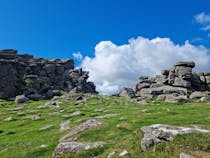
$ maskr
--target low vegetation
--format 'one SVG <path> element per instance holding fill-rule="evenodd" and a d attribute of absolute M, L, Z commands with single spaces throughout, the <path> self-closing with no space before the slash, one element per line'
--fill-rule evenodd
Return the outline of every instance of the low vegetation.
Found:
<path fill-rule="evenodd" d="M 197 157 L 210 157 L 210 135 L 194 134 L 178 136 L 171 143 L 165 142 L 161 143 L 156 146 L 155 151 L 146 152 L 142 152 L 140 143 L 142 136 L 140 129 L 141 127 L 153 124 L 166 124 L 170 125 L 191 127 L 196 126 L 206 129 L 210 129 L 210 102 L 193 102 L 173 104 L 155 100 L 148 100 L 146 105 L 141 105 L 123 98 L 116 97 L 96 96 L 90 96 L 86 101 L 76 104 L 74 98 L 70 97 L 66 99 L 57 99 L 62 103 L 57 107 L 52 108 L 48 107 L 42 108 L 37 108 L 38 106 L 43 105 L 50 100 L 38 101 L 32 101 L 22 104 L 16 104 L 11 101 L 0 101 L 5 105 L 0 106 L 0 158 L 50 158 L 57 145 L 60 138 L 80 124 L 88 119 L 109 114 L 116 114 L 109 117 L 96 118 L 103 124 L 80 133 L 76 135 L 74 139 L 81 142 L 89 142 L 102 141 L 106 143 L 103 147 L 92 149 L 73 155 L 69 155 L 65 157 L 82 158 L 92 157 L 101 158 L 107 158 L 108 155 L 113 155 L 112 158 L 117 158 L 122 151 L 129 152 L 123 157 L 130 158 L 158 158 L 156 157 L 165 158 L 178 157 L 181 152 L 188 153 Z M 60 132 L 60 124 L 70 119 L 70 129 L 65 131 Z M 72 116 L 68 115 L 76 111 L 81 111 L 79 115 Z M 18 109 L 13 109 L 17 107 L 22 107 Z"/>

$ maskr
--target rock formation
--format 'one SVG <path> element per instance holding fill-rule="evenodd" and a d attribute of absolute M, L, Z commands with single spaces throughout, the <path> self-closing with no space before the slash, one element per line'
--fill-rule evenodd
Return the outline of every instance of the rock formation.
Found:
<path fill-rule="evenodd" d="M 149 98 L 157 97 L 159 99 L 165 100 L 171 102 L 177 102 L 187 100 L 188 98 L 192 99 L 195 98 L 199 98 L 206 97 L 207 100 L 210 96 L 201 94 L 196 91 L 210 91 L 210 73 L 204 72 L 192 72 L 192 70 L 195 66 L 195 63 L 191 61 L 188 62 L 178 62 L 169 70 L 163 70 L 161 74 L 162 75 L 157 75 L 156 77 L 152 78 L 145 76 L 140 77 L 138 83 L 136 84 L 131 88 L 124 88 L 119 94 L 120 96 L 124 96 L 130 98 L 137 96 Z M 190 96 L 191 92 L 193 96 Z"/>
<path fill-rule="evenodd" d="M 13 98 L 18 95 L 24 95 L 30 99 L 35 100 L 43 99 L 45 98 L 49 98 L 60 93 L 60 90 L 86 93 L 96 93 L 95 89 L 95 85 L 91 82 L 87 82 L 88 76 L 88 72 L 84 71 L 80 68 L 81 69 L 74 69 L 74 61 L 70 59 L 52 59 L 34 58 L 33 56 L 26 54 L 18 54 L 17 50 L 9 49 L 1 50 L 0 51 L 0 99 L 6 99 Z"/>

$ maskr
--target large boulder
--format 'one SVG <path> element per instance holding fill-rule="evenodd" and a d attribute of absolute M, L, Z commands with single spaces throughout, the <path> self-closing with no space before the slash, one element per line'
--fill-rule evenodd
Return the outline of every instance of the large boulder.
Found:
<path fill-rule="evenodd" d="M 129 98 L 130 99 L 135 97 L 135 93 L 132 88 L 123 88 L 121 92 L 120 91 L 119 96 L 126 97 L 124 98 Z"/>
<path fill-rule="evenodd" d="M 176 93 L 182 95 L 186 95 L 187 93 L 187 89 L 185 88 L 179 87 L 175 87 L 167 85 L 163 85 L 165 86 L 161 86 L 156 88 L 146 88 L 142 89 L 138 92 L 138 96 L 146 97 L 149 96 L 157 96 L 161 94 L 169 94 Z"/>
<path fill-rule="evenodd" d="M 70 154 L 75 154 L 85 150 L 101 147 L 106 143 L 102 142 L 79 142 L 71 141 L 69 142 L 63 142 L 59 143 L 55 150 L 53 154 L 53 158 L 60 157 L 64 157 Z"/>
<path fill-rule="evenodd" d="M 16 95 L 15 102 L 18 103 L 23 103 L 28 101 L 30 99 L 28 98 L 24 95 L 18 95 L 17 97 Z"/>
<path fill-rule="evenodd" d="M 199 99 L 203 97 L 208 97 L 208 95 L 198 91 L 194 91 L 196 92 L 191 93 L 189 97 L 191 99 Z"/>
<path fill-rule="evenodd" d="M 189 134 L 197 133 L 208 134 L 210 135 L 210 130 L 195 128 L 179 127 L 167 125 L 159 124 L 154 124 L 156 125 L 145 126 L 141 128 L 141 130 L 144 134 L 144 136 L 142 140 L 141 141 L 141 146 L 142 150 L 146 151 L 147 150 L 153 150 L 156 144 L 157 144 L 163 141 L 171 141 L 175 138 L 174 137 L 178 135 Z"/>

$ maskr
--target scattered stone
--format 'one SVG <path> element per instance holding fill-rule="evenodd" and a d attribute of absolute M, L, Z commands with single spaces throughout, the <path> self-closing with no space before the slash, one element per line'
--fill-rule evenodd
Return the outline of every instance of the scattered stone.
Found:
<path fill-rule="evenodd" d="M 40 116 L 36 115 L 27 115 L 21 119 L 24 119 L 22 120 L 28 119 L 35 120 L 39 120 L 40 118 Z"/>
<path fill-rule="evenodd" d="M 8 117 L 3 120 L 5 121 L 9 121 L 7 122 L 12 121 L 16 120 L 12 117 Z"/>
<path fill-rule="evenodd" d="M 29 101 L 29 97 L 28 99 L 25 95 L 18 95 L 17 97 L 16 95 L 15 102 L 16 103 L 23 103 Z"/>
<path fill-rule="evenodd" d="M 119 155 L 119 157 L 122 157 L 128 155 L 128 151 L 127 150 L 123 150 Z"/>
<path fill-rule="evenodd" d="M 36 113 L 40 111 L 37 110 L 29 110 L 28 113 Z"/>
<path fill-rule="evenodd" d="M 156 144 L 160 143 L 162 141 L 172 141 L 176 135 L 190 134 L 197 133 L 210 134 L 210 130 L 195 128 L 179 127 L 166 125 L 158 124 L 154 124 L 156 125 L 145 126 L 141 128 L 141 130 L 144 134 L 144 136 L 142 140 L 141 141 L 141 146 L 144 151 L 149 150 L 153 150 Z"/>
<path fill-rule="evenodd" d="M 98 121 L 95 119 L 90 119 L 76 127 L 75 129 L 71 131 L 60 139 L 59 141 L 61 142 L 65 141 L 72 136 L 76 135 L 76 134 L 84 131 L 90 128 L 98 126 L 102 124 L 102 123 Z"/>
<path fill-rule="evenodd" d="M 47 108 L 58 108 L 61 106 L 59 105 L 63 103 L 61 102 L 60 102 L 57 100 L 53 101 L 46 102 L 44 105 L 41 105 L 37 107 L 38 109 Z"/>
<path fill-rule="evenodd" d="M 67 155 L 69 154 L 73 154 L 78 153 L 82 151 L 87 150 L 94 148 L 102 147 L 105 143 L 103 142 L 82 142 L 84 143 L 72 141 L 70 142 L 63 142 L 59 143 L 55 150 L 53 154 L 53 158 L 54 158 Z"/>
<path fill-rule="evenodd" d="M 115 155 L 115 151 L 114 151 L 110 153 L 109 154 L 107 157 L 107 158 L 111 158 Z"/>
<path fill-rule="evenodd" d="M 108 118 L 118 116 L 118 114 L 106 114 L 101 116 L 97 116 L 94 118 L 100 119 L 104 118 Z"/>
<path fill-rule="evenodd" d="M 187 154 L 182 152 L 182 154 L 181 152 L 179 158 L 196 158 L 194 156 Z"/>
<path fill-rule="evenodd" d="M 43 127 L 38 130 L 43 131 L 48 129 L 54 126 L 52 125 L 47 125 Z"/>
<path fill-rule="evenodd" d="M 10 111 L 16 111 L 23 110 L 25 108 L 22 106 L 18 106 L 20 107 L 14 107 L 16 108 L 7 109 Z"/>
<path fill-rule="evenodd" d="M 103 112 L 105 110 L 103 109 L 95 109 L 94 112 Z"/>
<path fill-rule="evenodd" d="M 5 105 L 5 103 L 1 102 L 0 103 L 0 107 L 6 106 Z"/>
<path fill-rule="evenodd" d="M 60 112 L 53 112 L 48 114 L 50 116 L 56 116 L 60 115 Z"/>
<path fill-rule="evenodd" d="M 137 100 L 137 102 L 135 103 L 142 105 L 146 105 L 147 103 L 147 101 L 142 99 L 141 100 Z"/>
<path fill-rule="evenodd" d="M 44 144 L 43 144 L 39 147 L 42 148 L 46 148 L 50 145 Z"/>
<path fill-rule="evenodd" d="M 17 112 L 17 115 L 22 116 L 26 115 L 24 114 L 26 113 L 19 111 L 21 112 Z"/>
<path fill-rule="evenodd" d="M 68 120 L 60 124 L 60 131 L 62 132 L 68 130 L 70 127 L 70 120 Z"/>
<path fill-rule="evenodd" d="M 148 110 L 146 109 L 140 110 L 144 113 L 148 113 Z"/>
<path fill-rule="evenodd" d="M 77 112 L 73 112 L 73 113 L 68 116 L 70 117 L 77 116 L 81 115 L 81 112 L 79 111 L 75 111 Z"/>
<path fill-rule="evenodd" d="M 201 102 L 206 101 L 210 100 L 210 96 L 208 96 L 200 98 L 200 101 L 203 101 Z"/>
<path fill-rule="evenodd" d="M 61 115 L 63 116 L 61 117 L 68 118 L 81 115 L 83 114 L 79 111 L 77 111 L 70 114 Z"/>
<path fill-rule="evenodd" d="M 5 131 L 2 130 L 0 130 L 0 134 L 1 134 Z"/>

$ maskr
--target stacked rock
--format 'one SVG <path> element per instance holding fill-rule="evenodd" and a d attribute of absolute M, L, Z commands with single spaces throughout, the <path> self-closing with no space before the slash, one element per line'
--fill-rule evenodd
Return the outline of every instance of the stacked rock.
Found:
<path fill-rule="evenodd" d="M 17 50 L 9 49 L 4 50 L 0 50 L 0 99 L 8 99 L 22 94 L 29 98 L 33 100 L 37 100 L 51 97 L 59 94 L 61 90 L 70 92 L 68 91 L 87 93 L 96 93 L 95 89 L 95 85 L 91 82 L 87 82 L 88 76 L 88 72 L 84 71 L 81 69 L 74 69 L 74 61 L 70 59 L 52 59 L 34 58 L 33 56 L 26 54 L 17 54 Z"/>
<path fill-rule="evenodd" d="M 127 88 L 127 92 L 128 91 L 128 89 L 130 94 L 133 89 L 133 93 L 137 96 L 150 98 L 157 97 L 157 98 L 167 100 L 171 102 L 177 102 L 181 101 L 186 100 L 193 97 L 189 95 L 192 93 L 194 97 L 196 93 L 196 98 L 199 96 L 204 96 L 202 95 L 194 92 L 199 91 L 210 91 L 210 73 L 204 72 L 192 72 L 192 70 L 195 66 L 195 62 L 191 61 L 186 62 L 178 62 L 169 70 L 163 70 L 161 74 L 162 75 L 158 75 L 154 78 L 150 78 L 145 76 L 139 78 L 139 82 L 132 87 L 134 88 Z M 119 94 L 119 95 L 124 96 L 125 92 L 124 88 Z M 134 97 L 133 94 L 132 97 Z"/>

